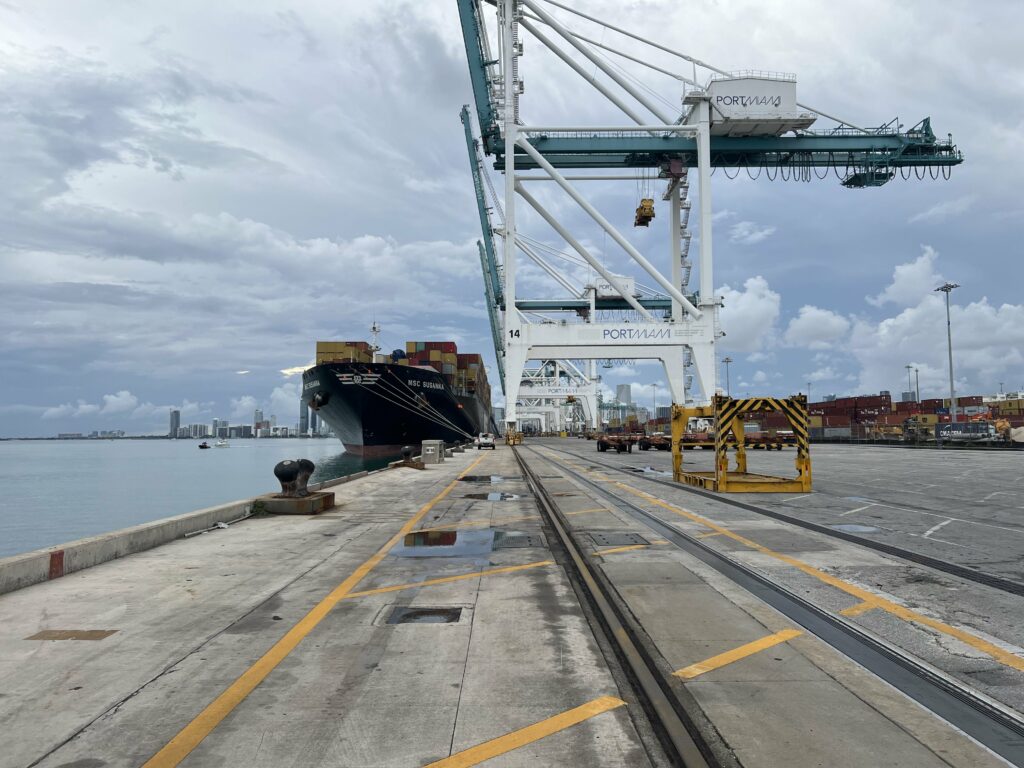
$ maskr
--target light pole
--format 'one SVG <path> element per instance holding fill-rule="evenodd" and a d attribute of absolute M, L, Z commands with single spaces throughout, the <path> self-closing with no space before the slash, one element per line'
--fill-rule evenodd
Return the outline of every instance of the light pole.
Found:
<path fill-rule="evenodd" d="M 921 398 L 920 397 L 919 371 L 919 370 L 916 366 L 914 369 L 915 377 L 915 388 L 916 402 L 920 403 Z"/>
<path fill-rule="evenodd" d="M 956 424 L 957 420 L 957 407 L 954 388 L 954 378 L 951 336 L 950 303 L 950 294 L 952 290 L 961 287 L 957 284 L 947 282 L 934 290 L 938 292 L 944 292 L 946 297 L 947 331 L 949 369 L 951 422 Z"/>
<path fill-rule="evenodd" d="M 807 400 L 809 404 L 811 401 L 811 381 L 807 381 Z"/>
<path fill-rule="evenodd" d="M 722 361 L 725 365 L 726 369 L 727 389 L 727 395 L 731 398 L 731 390 L 729 374 L 729 366 L 733 361 L 731 357 L 725 356 Z"/>
<path fill-rule="evenodd" d="M 913 392 L 911 377 L 911 372 L 913 368 L 912 364 L 907 364 L 905 367 L 907 371 L 908 379 L 908 392 Z"/>

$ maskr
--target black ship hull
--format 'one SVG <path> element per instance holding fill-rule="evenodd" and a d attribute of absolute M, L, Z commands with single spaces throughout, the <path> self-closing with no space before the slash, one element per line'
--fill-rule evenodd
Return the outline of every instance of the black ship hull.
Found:
<path fill-rule="evenodd" d="M 441 374 L 432 369 L 388 363 L 324 363 L 304 372 L 302 400 L 327 423 L 344 445 L 347 452 L 367 456 L 398 455 L 405 444 L 418 448 L 423 440 L 439 439 L 449 443 L 467 442 L 480 433 L 493 431 L 489 405 L 473 394 L 459 394 L 453 391 Z"/>

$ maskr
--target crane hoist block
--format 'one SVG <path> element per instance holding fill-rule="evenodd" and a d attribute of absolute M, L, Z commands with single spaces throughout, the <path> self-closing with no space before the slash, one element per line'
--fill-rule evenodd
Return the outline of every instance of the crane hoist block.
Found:
<path fill-rule="evenodd" d="M 654 204 L 654 200 L 649 198 L 645 198 L 640 201 L 640 205 L 636 210 L 634 226 L 648 226 L 650 221 L 655 217 Z"/>

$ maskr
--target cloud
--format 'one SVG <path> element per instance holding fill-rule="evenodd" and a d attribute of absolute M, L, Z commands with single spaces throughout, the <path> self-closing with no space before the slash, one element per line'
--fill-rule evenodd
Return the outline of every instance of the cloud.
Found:
<path fill-rule="evenodd" d="M 99 413 L 101 409 L 99 405 L 88 403 L 84 400 L 79 399 L 76 404 L 68 403 L 48 408 L 42 412 L 41 418 L 49 420 L 71 417 L 78 418 Z"/>
<path fill-rule="evenodd" d="M 301 383 L 292 381 L 274 388 L 269 399 L 269 405 L 270 413 L 277 416 L 278 424 L 286 426 L 298 420 Z"/>
<path fill-rule="evenodd" d="M 909 218 L 908 223 L 939 221 L 962 214 L 971 208 L 977 199 L 977 194 L 970 194 L 937 204 Z"/>
<path fill-rule="evenodd" d="M 103 404 L 100 410 L 101 415 L 120 413 L 135 410 L 138 404 L 138 399 L 129 390 L 122 390 L 114 394 L 108 394 L 103 396 Z"/>
<path fill-rule="evenodd" d="M 851 333 L 850 350 L 860 365 L 859 386 L 865 391 L 893 388 L 893 382 L 905 382 L 904 366 L 909 363 L 920 369 L 922 392 L 936 396 L 947 388 L 947 353 L 945 303 L 942 296 L 929 292 L 917 304 L 876 322 L 864 318 L 856 322 Z M 951 317 L 955 373 L 958 381 L 971 392 L 991 391 L 996 381 L 1024 368 L 1024 304 L 1003 304 L 995 307 L 984 298 L 966 305 L 951 305 Z"/>
<path fill-rule="evenodd" d="M 743 245 L 751 245 L 759 243 L 765 240 L 775 232 L 777 228 L 772 225 L 760 225 L 751 221 L 740 221 L 731 226 L 729 232 L 729 240 L 731 242 Z"/>
<path fill-rule="evenodd" d="M 257 399 L 250 395 L 243 395 L 236 398 L 231 398 L 230 403 L 230 415 L 231 419 L 248 423 L 253 418 L 254 412 L 259 406 Z"/>
<path fill-rule="evenodd" d="M 851 325 L 848 319 L 832 311 L 809 305 L 801 307 L 797 316 L 791 319 L 783 337 L 786 344 L 797 347 L 802 347 L 813 350 L 826 349 L 830 348 L 847 334 Z"/>
<path fill-rule="evenodd" d="M 240 370 L 235 372 L 237 376 L 238 375 L 246 375 L 250 373 L 250 371 L 248 370 Z"/>
<path fill-rule="evenodd" d="M 755 383 L 764 383 L 768 381 L 768 377 L 765 372 L 761 370 L 757 370 L 753 376 L 751 380 Z"/>
<path fill-rule="evenodd" d="M 935 263 L 939 253 L 929 245 L 921 245 L 922 254 L 912 262 L 901 264 L 894 269 L 892 281 L 880 294 L 866 299 L 869 304 L 878 307 L 891 303 L 901 306 L 912 306 L 918 304 L 923 297 L 945 282 L 945 278 L 935 271 Z"/>
<path fill-rule="evenodd" d="M 831 366 L 824 366 L 826 367 L 819 368 L 810 373 L 804 375 L 804 379 L 813 382 L 833 380 L 839 378 L 840 374 L 835 371 Z"/>
<path fill-rule="evenodd" d="M 721 311 L 721 325 L 727 335 L 719 344 L 731 352 L 756 352 L 773 345 L 777 331 L 776 326 L 780 312 L 780 295 L 771 289 L 766 279 L 761 276 L 746 279 L 742 290 L 736 290 L 727 285 L 722 287 L 718 293 L 724 299 Z"/>

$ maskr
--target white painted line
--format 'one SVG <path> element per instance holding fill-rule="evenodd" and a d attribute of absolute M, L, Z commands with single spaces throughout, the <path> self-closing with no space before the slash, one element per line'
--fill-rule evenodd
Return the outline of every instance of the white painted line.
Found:
<path fill-rule="evenodd" d="M 924 537 L 927 538 L 949 523 L 954 521 L 951 519 L 947 519 L 937 524 L 924 533 Z"/>
<path fill-rule="evenodd" d="M 986 501 L 996 495 L 1013 495 L 1009 492 L 996 491 L 989 494 L 977 503 L 982 503 Z"/>
<path fill-rule="evenodd" d="M 877 503 L 877 506 L 929 516 L 952 520 L 963 523 L 973 525 L 1007 531 L 1020 535 L 1024 535 L 1024 530 L 1002 526 L 976 521 L 964 519 L 936 513 L 899 507 L 882 503 Z"/>
<path fill-rule="evenodd" d="M 786 498 L 788 499 L 783 499 L 784 502 L 792 501 L 804 498 L 808 498 L 813 494 L 807 494 L 805 495 L 801 495 L 801 496 Z"/>
<path fill-rule="evenodd" d="M 871 503 L 864 506 L 841 513 L 840 516 L 844 516 L 865 510 L 873 506 L 877 506 L 877 503 Z"/>

